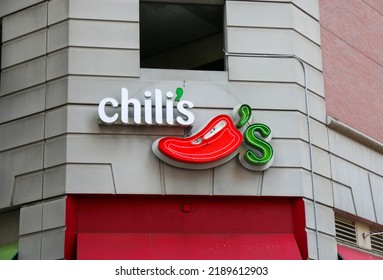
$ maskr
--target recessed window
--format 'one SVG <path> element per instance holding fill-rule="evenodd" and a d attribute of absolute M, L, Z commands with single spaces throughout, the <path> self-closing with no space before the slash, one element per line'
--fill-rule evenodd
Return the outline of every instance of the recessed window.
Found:
<path fill-rule="evenodd" d="M 356 246 L 357 244 L 356 227 L 355 222 L 346 220 L 344 219 L 336 218 L 335 220 L 336 238 L 338 242 L 347 244 L 352 246 Z"/>
<path fill-rule="evenodd" d="M 223 29 L 224 20 L 223 15 L 224 10 L 223 5 L 211 5 L 180 3 L 152 2 L 146 2 L 140 1 L 140 54 L 141 68 L 183 69 L 194 70 L 201 70 L 224 71 L 224 55 L 223 50 L 224 46 Z"/>
<path fill-rule="evenodd" d="M 371 229 L 370 231 L 371 237 L 370 235 L 371 241 L 371 248 L 373 252 L 383 255 L 383 237 L 382 230 L 375 229 Z"/>
<path fill-rule="evenodd" d="M 373 253 L 376 255 L 383 255 L 383 228 L 371 228 L 369 225 L 359 221 L 355 221 L 345 218 L 337 216 L 335 219 L 336 239 L 338 244 L 342 244 L 346 245 L 350 248 L 354 247 L 360 250 L 367 252 Z M 342 258 L 342 256 L 339 257 Z"/>

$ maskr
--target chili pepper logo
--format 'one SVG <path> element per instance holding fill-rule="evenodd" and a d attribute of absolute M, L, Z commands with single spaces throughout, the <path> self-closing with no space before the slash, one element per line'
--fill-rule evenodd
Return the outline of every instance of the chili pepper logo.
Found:
<path fill-rule="evenodd" d="M 266 169 L 272 164 L 273 158 L 273 151 L 272 146 L 268 143 L 271 139 L 271 130 L 267 125 L 259 123 L 249 125 L 251 118 L 251 107 L 246 104 L 235 107 L 233 111 L 236 124 L 231 117 L 225 114 L 218 115 L 210 120 L 204 127 L 194 134 L 186 138 L 174 137 L 163 137 L 155 141 L 151 148 L 158 158 L 171 165 L 182 168 L 203 169 L 215 167 L 228 161 L 240 154 L 239 160 L 244 167 L 251 170 L 262 170 Z M 241 153 L 241 146 L 244 146 L 245 151 Z M 242 134 L 241 130 L 245 130 Z M 247 125 L 246 129 L 243 128 Z"/>

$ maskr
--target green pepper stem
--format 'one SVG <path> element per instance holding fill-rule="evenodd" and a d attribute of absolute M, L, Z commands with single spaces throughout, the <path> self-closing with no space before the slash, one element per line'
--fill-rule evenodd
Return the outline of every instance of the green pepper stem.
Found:
<path fill-rule="evenodd" d="M 237 111 L 240 117 L 240 119 L 236 125 L 236 128 L 240 128 L 244 126 L 250 120 L 252 112 L 250 106 L 246 104 L 244 104 L 239 107 L 238 111 Z"/>

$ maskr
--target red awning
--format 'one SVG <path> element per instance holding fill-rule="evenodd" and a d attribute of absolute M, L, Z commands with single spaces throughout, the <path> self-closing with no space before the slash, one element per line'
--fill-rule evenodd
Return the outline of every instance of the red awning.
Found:
<path fill-rule="evenodd" d="M 359 250 L 348 247 L 341 245 L 337 244 L 338 250 L 338 254 L 345 260 L 383 260 L 383 258 L 378 257 L 374 255 L 363 252 Z"/>
<path fill-rule="evenodd" d="M 302 259 L 300 252 L 293 234 L 251 234 L 195 233 L 79 233 L 77 241 L 77 258 L 90 260 L 101 259 L 112 259 L 110 260 L 129 259 L 160 259 L 169 260 L 173 259 L 196 260 L 205 260 L 209 259 L 220 260 L 228 260 L 232 259 L 237 260 L 243 259 L 252 260 L 279 260 L 288 259 L 293 260 Z"/>

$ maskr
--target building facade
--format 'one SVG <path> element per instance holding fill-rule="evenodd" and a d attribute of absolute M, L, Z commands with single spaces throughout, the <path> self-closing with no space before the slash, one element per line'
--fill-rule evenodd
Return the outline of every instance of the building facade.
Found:
<path fill-rule="evenodd" d="M 22 259 L 294 259 L 383 258 L 383 241 L 378 233 L 383 231 L 383 175 L 382 96 L 380 92 L 382 65 L 382 5 L 377 1 L 344 1 L 314 0 L 275 1 L 183 0 L 176 1 L 102 0 L 2 0 L 0 4 L 1 32 L 0 155 L 0 255 Z M 252 110 L 239 110 L 237 105 L 248 105 Z"/>

